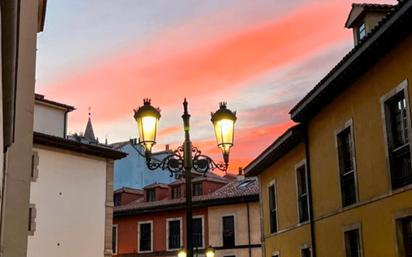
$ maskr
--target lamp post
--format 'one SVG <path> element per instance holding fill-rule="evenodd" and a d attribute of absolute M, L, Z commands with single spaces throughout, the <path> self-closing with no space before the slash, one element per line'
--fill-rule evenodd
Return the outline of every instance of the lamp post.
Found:
<path fill-rule="evenodd" d="M 165 170 L 169 170 L 171 176 L 178 178 L 184 177 L 186 185 L 186 253 L 187 257 L 193 257 L 192 209 L 192 196 L 191 173 L 192 169 L 202 174 L 206 175 L 207 172 L 218 169 L 226 172 L 229 164 L 229 153 L 234 141 L 234 125 L 236 121 L 236 112 L 229 110 L 224 102 L 220 103 L 220 107 L 216 112 L 211 114 L 211 120 L 213 124 L 218 147 L 222 149 L 224 163 L 216 163 L 209 157 L 202 154 L 200 150 L 192 146 L 190 138 L 190 115 L 188 112 L 188 103 L 185 98 L 183 104 L 184 111 L 182 116 L 184 129 L 184 134 L 185 138 L 182 146 L 178 147 L 174 152 L 167 155 L 161 160 L 151 158 L 152 147 L 156 144 L 156 136 L 160 114 L 160 109 L 152 107 L 150 99 L 143 99 L 144 105 L 134 111 L 134 117 L 138 126 L 139 138 L 139 142 L 144 148 L 147 167 L 151 170 L 155 170 L 159 168 Z"/>

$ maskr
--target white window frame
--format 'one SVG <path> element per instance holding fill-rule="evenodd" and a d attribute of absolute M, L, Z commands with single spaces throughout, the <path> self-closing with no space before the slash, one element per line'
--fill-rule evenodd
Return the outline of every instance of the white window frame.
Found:
<path fill-rule="evenodd" d="M 153 252 L 153 220 L 149 220 L 145 221 L 139 221 L 137 224 L 137 252 L 140 253 L 149 253 Z M 140 225 L 144 225 L 142 224 L 150 224 L 151 242 L 150 250 L 148 251 L 141 251 L 140 248 Z"/>
<path fill-rule="evenodd" d="M 393 219 L 393 229 L 394 233 L 395 245 L 396 257 L 405 257 L 403 241 L 402 220 L 406 218 L 412 217 L 412 208 L 408 208 L 410 209 L 405 209 L 401 210 L 394 214 Z"/>
<path fill-rule="evenodd" d="M 361 223 L 353 223 L 355 224 L 348 225 L 343 227 L 343 256 L 347 257 L 346 252 L 346 242 L 345 233 L 354 230 L 358 230 L 359 234 L 359 244 L 360 250 L 359 248 L 360 256 L 361 257 L 365 256 L 364 255 L 363 250 L 363 236 L 362 227 Z"/>
<path fill-rule="evenodd" d="M 272 235 L 276 234 L 280 231 L 279 227 L 279 223 L 278 202 L 278 193 L 276 179 L 274 179 L 268 184 L 267 188 L 268 198 L 268 202 L 270 198 L 269 195 L 269 189 L 272 185 L 274 186 L 275 198 L 275 203 L 276 209 L 275 207 L 276 213 L 276 225 L 277 229 L 276 231 L 272 233 L 271 231 L 270 224 L 270 204 L 269 207 L 269 214 L 268 218 L 269 226 L 269 234 Z"/>
<path fill-rule="evenodd" d="M 297 218 L 298 222 L 296 223 L 301 224 L 305 224 L 309 222 L 310 218 L 310 214 L 309 195 L 308 174 L 306 159 L 304 159 L 296 164 L 294 168 L 295 170 L 295 176 L 296 194 L 297 214 L 298 214 Z M 298 169 L 303 166 L 305 167 L 306 183 L 307 200 L 308 212 L 308 220 L 303 222 L 300 222 L 300 214 L 299 195 L 299 188 Z M 275 184 L 275 188 L 276 190 L 276 186 Z"/>
<path fill-rule="evenodd" d="M 223 248 L 223 218 L 226 217 L 233 217 L 234 223 L 234 234 L 235 240 L 234 244 L 236 247 L 237 243 L 237 238 L 236 234 L 237 230 L 237 221 L 236 214 L 234 213 L 226 213 L 228 214 L 221 215 L 220 222 L 220 244 Z"/>
<path fill-rule="evenodd" d="M 407 78 L 399 84 L 380 98 L 381 109 L 382 121 L 383 130 L 384 134 L 384 138 L 385 152 L 387 169 L 388 183 L 388 191 L 390 192 L 395 191 L 401 189 L 401 188 L 396 189 L 392 189 L 392 176 L 390 158 L 389 137 L 387 129 L 386 105 L 386 102 L 400 92 L 403 91 L 405 99 L 407 106 L 407 122 L 408 136 L 410 141 L 412 140 L 412 128 L 411 124 L 410 105 L 408 87 L 408 83 L 409 85 Z M 412 161 L 412 145 L 410 142 L 410 151 L 411 159 Z"/>
<path fill-rule="evenodd" d="M 113 224 L 112 227 L 113 230 L 113 227 L 116 227 L 115 242 L 116 242 L 115 245 L 115 251 L 112 251 L 113 256 L 114 255 L 117 255 L 118 253 L 118 224 Z"/>
<path fill-rule="evenodd" d="M 169 222 L 172 221 L 176 221 L 176 220 L 180 221 L 180 247 L 184 246 L 183 245 L 183 236 L 182 221 L 182 217 L 178 217 L 174 218 L 167 218 L 166 221 L 166 250 L 169 251 L 175 251 L 181 249 L 179 248 L 169 248 Z"/>
<path fill-rule="evenodd" d="M 342 208 L 348 208 L 358 203 L 359 202 L 358 175 L 357 171 L 356 152 L 355 144 L 354 131 L 353 119 L 349 119 L 351 120 L 346 121 L 344 125 L 344 126 L 335 130 L 335 144 L 336 150 L 337 170 L 339 190 L 339 195 L 340 203 Z M 349 128 L 350 130 L 350 138 L 352 146 L 351 150 L 353 154 L 352 160 L 353 162 L 353 168 L 355 183 L 355 194 L 356 202 L 352 204 L 345 206 L 343 206 L 342 188 L 341 179 L 341 169 L 339 155 L 339 147 L 338 138 L 339 134 Z"/>
<path fill-rule="evenodd" d="M 192 219 L 198 219 L 199 217 L 202 221 L 201 220 L 202 228 L 202 247 L 196 248 L 199 249 L 205 249 L 205 230 L 204 215 L 195 215 L 197 216 L 193 216 Z"/>

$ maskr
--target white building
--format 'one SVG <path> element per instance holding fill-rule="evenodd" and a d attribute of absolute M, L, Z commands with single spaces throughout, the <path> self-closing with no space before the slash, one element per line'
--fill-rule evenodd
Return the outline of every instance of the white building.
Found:
<path fill-rule="evenodd" d="M 33 155 L 34 165 L 33 169 L 30 201 L 31 205 L 31 222 L 29 226 L 30 234 L 28 244 L 28 257 L 57 257 L 74 256 L 81 257 L 112 256 L 113 181 L 113 164 L 115 160 L 125 157 L 125 153 L 117 151 L 96 142 L 89 117 L 86 135 L 91 137 L 66 137 L 67 113 L 75 109 L 70 106 L 48 100 L 40 95 L 36 95 L 34 117 L 34 128 Z"/>

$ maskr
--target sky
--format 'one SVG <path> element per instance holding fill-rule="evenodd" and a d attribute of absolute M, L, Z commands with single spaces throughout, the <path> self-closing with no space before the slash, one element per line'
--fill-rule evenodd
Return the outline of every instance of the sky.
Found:
<path fill-rule="evenodd" d="M 68 133 L 79 133 L 85 130 L 90 107 L 94 131 L 101 141 L 107 140 L 111 143 L 137 138 L 136 123 L 133 118 L 133 110 L 143 105 L 143 98 L 151 98 L 154 106 L 162 109 L 156 149 L 162 151 L 167 143 L 174 149 L 183 142 L 182 116 L 182 100 L 187 97 L 191 119 L 191 136 L 194 145 L 217 160 L 221 160 L 220 150 L 216 146 L 210 114 L 218 109 L 219 102 L 225 101 L 230 109 L 237 111 L 235 142 L 230 158 L 230 169 L 233 173 L 240 167 L 244 167 L 292 125 L 288 111 L 353 47 L 352 32 L 343 26 L 353 1 L 348 0 L 57 0 L 48 2 L 45 29 L 38 37 L 36 92 L 44 95 L 49 99 L 75 106 L 76 110 L 69 114 Z M 395 3 L 395 0 L 376 0 L 382 3 Z"/>

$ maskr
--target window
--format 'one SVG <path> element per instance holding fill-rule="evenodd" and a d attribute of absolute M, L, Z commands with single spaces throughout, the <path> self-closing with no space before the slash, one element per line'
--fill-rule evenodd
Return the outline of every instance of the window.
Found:
<path fill-rule="evenodd" d="M 352 127 L 348 126 L 339 132 L 337 135 L 338 158 L 339 166 L 340 181 L 342 204 L 344 207 L 353 204 L 357 202 L 355 169 L 354 160 L 353 142 L 352 131 Z"/>
<path fill-rule="evenodd" d="M 251 183 L 255 181 L 253 180 L 245 180 L 243 181 L 236 187 L 240 188 L 244 188 L 251 184 Z"/>
<path fill-rule="evenodd" d="M 403 250 L 404 254 L 403 256 L 408 257 L 412 257 L 412 217 L 409 217 L 401 219 L 401 226 L 402 230 L 401 232 L 402 236 L 401 245 L 401 249 Z"/>
<path fill-rule="evenodd" d="M 308 247 L 304 248 L 302 248 L 301 251 L 301 257 L 311 257 L 311 249 Z"/>
<path fill-rule="evenodd" d="M 181 187 L 179 186 L 175 186 L 173 187 L 172 188 L 172 199 L 176 199 L 181 198 Z"/>
<path fill-rule="evenodd" d="M 38 152 L 34 151 L 33 151 L 32 155 L 31 172 L 31 181 L 33 182 L 37 181 L 38 175 L 39 170 L 38 172 L 39 159 Z"/>
<path fill-rule="evenodd" d="M 402 89 L 394 94 L 384 102 L 384 113 L 386 126 L 387 146 L 388 147 L 389 163 L 391 175 L 392 189 L 396 189 L 408 185 L 412 183 L 412 175 L 409 139 L 409 108 L 406 99 L 406 89 Z"/>
<path fill-rule="evenodd" d="M 222 220 L 223 229 L 222 233 L 223 243 L 223 247 L 234 247 L 235 245 L 235 233 L 234 220 L 234 216 L 224 216 Z"/>
<path fill-rule="evenodd" d="M 118 243 L 117 245 L 118 239 L 118 225 L 116 224 L 115 223 L 112 227 L 112 252 L 113 254 L 117 254 L 118 250 Z"/>
<path fill-rule="evenodd" d="M 194 218 L 192 219 L 193 225 L 193 247 L 196 248 L 200 248 L 204 247 L 203 244 L 203 220 L 200 216 L 199 218 Z"/>
<path fill-rule="evenodd" d="M 358 30 L 358 41 L 361 41 L 366 35 L 366 27 L 364 22 L 363 22 L 359 25 Z"/>
<path fill-rule="evenodd" d="M 307 176 L 306 165 L 304 164 L 299 166 L 296 170 L 297 174 L 297 186 L 298 200 L 299 222 L 301 223 L 309 220 L 309 210 L 308 193 L 307 180 Z"/>
<path fill-rule="evenodd" d="M 147 201 L 149 202 L 153 201 L 156 201 L 156 193 L 155 189 L 151 189 L 147 190 Z"/>
<path fill-rule="evenodd" d="M 121 204 L 121 193 L 118 193 L 114 194 L 114 206 L 120 206 Z"/>
<path fill-rule="evenodd" d="M 139 229 L 139 252 L 148 252 L 152 251 L 152 223 L 151 221 L 149 222 L 144 222 L 138 223 Z"/>
<path fill-rule="evenodd" d="M 179 219 L 175 219 L 171 220 L 168 220 L 168 250 L 176 249 L 180 249 L 181 247 L 181 220 Z"/>
<path fill-rule="evenodd" d="M 274 233 L 277 232 L 277 213 L 276 194 L 275 185 L 273 184 L 271 186 L 270 185 L 268 190 L 269 196 L 269 207 L 270 225 L 270 233 Z"/>
<path fill-rule="evenodd" d="M 344 235 L 345 239 L 345 243 L 346 257 L 361 257 L 361 253 L 360 234 L 359 229 L 352 229 L 354 230 L 350 230 L 346 231 Z"/>
<path fill-rule="evenodd" d="M 28 224 L 28 229 L 29 235 L 34 235 L 34 233 L 36 229 L 36 224 L 35 220 L 36 218 L 37 212 L 36 208 L 34 204 L 30 204 L 29 207 Z"/>
<path fill-rule="evenodd" d="M 203 194 L 202 185 L 202 183 L 196 183 L 194 184 L 193 185 L 193 194 L 191 195 L 195 196 L 199 196 Z"/>

